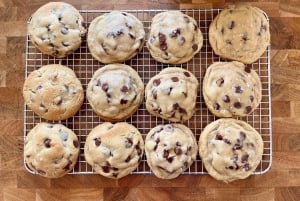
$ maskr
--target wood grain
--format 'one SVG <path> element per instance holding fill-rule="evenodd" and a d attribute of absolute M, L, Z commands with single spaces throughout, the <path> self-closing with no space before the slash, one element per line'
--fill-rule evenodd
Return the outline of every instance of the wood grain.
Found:
<path fill-rule="evenodd" d="M 162 200 L 210 201 L 215 200 L 272 201 L 298 201 L 300 197 L 300 2 L 295 0 L 271 0 L 247 1 L 267 12 L 270 18 L 271 42 L 271 79 L 273 142 L 273 163 L 271 169 L 266 174 L 251 176 L 247 179 L 226 184 L 215 180 L 207 175 L 183 175 L 173 180 L 162 180 L 150 175 L 131 175 L 119 180 L 106 179 L 98 175 L 68 175 L 62 178 L 52 180 L 28 173 L 23 166 L 23 109 L 22 86 L 24 82 L 25 48 L 26 20 L 35 10 L 48 1 L 44 0 L 25 1 L 21 0 L 0 0 L 0 152 L 0 200 L 10 201 L 29 200 L 62 200 L 66 201 L 93 200 L 139 200 L 143 201 Z M 84 0 L 79 1 L 71 0 L 65 0 L 79 9 L 153 9 L 164 8 L 168 9 L 203 8 L 223 8 L 236 1 L 230 0 L 139 0 L 100 0 L 96 1 Z"/>

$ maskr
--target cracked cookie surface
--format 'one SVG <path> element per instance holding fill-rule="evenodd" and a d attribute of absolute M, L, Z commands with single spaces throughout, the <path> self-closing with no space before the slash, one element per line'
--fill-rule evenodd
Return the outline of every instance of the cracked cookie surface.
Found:
<path fill-rule="evenodd" d="M 57 64 L 50 64 L 42 67 L 30 73 L 24 83 L 23 90 L 23 95 L 25 102 L 30 109 L 43 118 L 49 120 L 63 120 L 75 115 L 80 108 L 82 104 L 84 99 L 84 95 L 82 86 L 79 80 L 76 76 L 73 70 L 65 66 Z"/>
<path fill-rule="evenodd" d="M 215 18 L 211 24 L 209 28 L 209 41 L 215 53 L 221 57 L 227 59 L 239 61 L 248 64 L 255 62 L 265 51 L 270 41 L 269 23 L 266 18 L 262 10 L 252 6 L 248 5 L 239 4 L 237 5 L 233 5 L 221 11 Z"/>
<path fill-rule="evenodd" d="M 154 128 L 150 130 L 146 137 L 145 144 L 145 151 L 147 159 L 147 162 L 154 174 L 158 177 L 164 179 L 172 179 L 177 177 L 188 168 L 196 160 L 196 156 L 198 151 L 197 143 L 194 135 L 189 128 L 182 124 L 169 124 L 165 125 L 159 125 Z"/>
<path fill-rule="evenodd" d="M 164 69 L 158 74 L 151 78 L 146 87 L 145 91 L 146 103 L 146 107 L 149 113 L 151 114 L 173 122 L 185 121 L 191 118 L 195 112 L 195 108 L 196 102 L 199 83 L 195 76 L 190 72 L 184 69 L 176 67 L 170 67 Z"/>
<path fill-rule="evenodd" d="M 246 178 L 252 174 L 262 159 L 263 149 L 263 140 L 259 133 L 251 126 L 243 121 L 229 118 L 230 119 L 220 119 L 207 125 L 201 133 L 199 141 L 199 153 L 206 169 L 211 176 L 218 180 L 221 180 L 225 182 L 230 182 L 238 179 L 242 179 Z"/>
<path fill-rule="evenodd" d="M 198 27 L 197 22 L 191 16 L 186 15 L 179 11 L 168 11 L 157 14 L 153 17 L 149 35 L 147 45 L 152 57 L 156 60 L 163 63 L 174 64 L 179 64 L 187 62 L 193 58 L 195 54 L 199 52 L 203 44 L 203 37 L 202 33 Z"/>
<path fill-rule="evenodd" d="M 50 178 L 57 178 L 63 176 L 72 170 L 76 163 L 79 152 L 79 144 L 78 139 L 76 135 L 73 131 L 61 124 L 39 123 L 29 132 L 25 139 L 24 154 L 25 160 L 29 168 L 36 173 L 42 176 Z"/>
<path fill-rule="evenodd" d="M 252 70 L 250 65 L 245 65 L 242 63 L 235 61 L 231 62 L 216 62 L 211 65 L 207 68 L 206 73 L 203 80 L 203 88 L 202 90 L 205 103 L 210 111 L 215 115 L 219 117 L 231 117 L 238 116 L 242 117 L 251 114 L 259 105 L 261 101 L 262 97 L 262 88 L 260 79 L 257 73 L 253 70 Z"/>
<path fill-rule="evenodd" d="M 80 14 L 78 10 L 71 5 L 66 3 L 60 2 L 51 2 L 41 7 L 33 14 L 29 20 L 28 25 L 28 31 L 31 41 L 40 51 L 44 53 L 58 58 L 62 58 L 74 52 L 81 45 L 82 39 L 86 32 L 85 28 L 83 26 L 83 18 Z"/>
<path fill-rule="evenodd" d="M 92 129 L 87 138 L 85 143 L 84 152 L 85 158 L 88 164 L 92 166 L 95 171 L 103 176 L 110 178 L 117 179 L 121 178 L 129 174 L 137 168 L 142 158 L 144 151 L 144 142 L 142 136 L 138 130 L 132 125 L 125 122 L 122 122 L 114 124 L 107 122 L 99 125 Z"/>
<path fill-rule="evenodd" d="M 87 98 L 91 106 L 96 113 L 103 119 L 107 121 L 121 121 L 126 119 L 132 115 L 138 108 L 143 101 L 144 93 L 144 85 L 141 79 L 138 74 L 134 69 L 127 65 L 121 64 L 110 64 L 102 67 L 94 73 L 93 77 L 88 85 L 87 92 Z"/>
<path fill-rule="evenodd" d="M 89 26 L 87 40 L 89 49 L 94 58 L 101 62 L 106 64 L 113 63 L 120 63 L 133 57 L 142 49 L 144 43 L 145 37 L 145 33 L 144 28 L 142 22 L 133 15 L 129 13 L 117 11 L 113 11 L 102 15 L 94 19 Z"/>

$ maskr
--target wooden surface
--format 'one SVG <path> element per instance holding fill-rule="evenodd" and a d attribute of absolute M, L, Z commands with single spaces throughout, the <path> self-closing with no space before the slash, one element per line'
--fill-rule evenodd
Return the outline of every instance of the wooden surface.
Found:
<path fill-rule="evenodd" d="M 270 171 L 263 175 L 252 176 L 248 179 L 227 184 L 216 181 L 208 176 L 198 176 L 192 175 L 181 176 L 176 179 L 164 181 L 149 175 L 131 175 L 119 180 L 110 180 L 97 175 L 68 175 L 60 179 L 49 179 L 27 173 L 23 166 L 23 101 L 21 91 L 24 79 L 26 21 L 30 14 L 47 1 L 30 0 L 0 0 L 0 200 L 45 200 L 49 201 L 54 200 L 158 200 L 205 200 L 209 201 L 218 200 L 234 201 L 239 200 L 261 200 L 265 201 L 274 200 L 300 200 L 300 49 L 300 2 L 295 0 L 285 0 L 281 1 L 267 0 L 251 1 L 251 3 L 263 9 L 270 16 L 271 42 L 272 118 L 273 132 L 273 163 Z M 110 0 L 99 0 L 95 2 L 90 0 L 74 0 L 69 2 L 79 9 L 139 9 L 172 8 L 214 8 L 223 7 L 234 1 L 220 0 L 207 1 L 193 0 Z"/>

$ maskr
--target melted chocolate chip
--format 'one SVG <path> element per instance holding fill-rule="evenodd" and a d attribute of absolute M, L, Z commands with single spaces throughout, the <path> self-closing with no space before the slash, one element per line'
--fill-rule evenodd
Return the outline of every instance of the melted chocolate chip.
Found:
<path fill-rule="evenodd" d="M 244 72 L 251 73 L 251 66 L 247 65 L 246 65 L 244 69 L 246 71 Z"/>
<path fill-rule="evenodd" d="M 223 140 L 223 136 L 219 134 L 217 134 L 215 138 L 217 140 Z"/>
<path fill-rule="evenodd" d="M 155 145 L 153 150 L 156 151 L 156 150 L 158 146 L 158 144 Z"/>
<path fill-rule="evenodd" d="M 238 109 L 241 108 L 241 103 L 239 102 L 235 102 L 233 106 Z"/>
<path fill-rule="evenodd" d="M 188 146 L 187 149 L 188 152 L 192 150 L 192 146 Z"/>
<path fill-rule="evenodd" d="M 141 155 L 142 154 L 142 150 L 139 145 L 139 144 L 135 146 L 136 151 L 138 155 Z"/>
<path fill-rule="evenodd" d="M 118 174 L 119 173 L 112 173 L 112 176 L 116 178 L 117 178 Z"/>
<path fill-rule="evenodd" d="M 254 96 L 250 95 L 252 96 L 249 97 L 251 102 L 255 101 L 254 100 Z"/>
<path fill-rule="evenodd" d="M 152 94 L 154 99 L 156 100 L 157 98 L 157 91 L 153 91 Z"/>
<path fill-rule="evenodd" d="M 213 106 L 214 110 L 219 110 L 220 109 L 220 105 L 217 103 L 216 102 Z"/>
<path fill-rule="evenodd" d="M 164 158 L 168 158 L 169 154 L 169 151 L 168 150 L 164 150 L 163 157 Z"/>
<path fill-rule="evenodd" d="M 198 45 L 197 44 L 193 44 L 192 48 L 194 52 L 198 50 Z"/>
<path fill-rule="evenodd" d="M 108 166 L 102 166 L 102 169 L 104 173 L 109 173 L 110 171 L 110 167 Z"/>
<path fill-rule="evenodd" d="M 102 83 L 102 90 L 106 92 L 108 91 L 109 87 L 108 83 L 104 83 L 103 85 Z"/>
<path fill-rule="evenodd" d="M 168 157 L 167 160 L 169 163 L 173 163 L 172 162 L 174 158 L 174 156 L 170 157 Z"/>
<path fill-rule="evenodd" d="M 182 149 L 178 146 L 177 145 L 174 149 L 175 154 L 177 155 L 181 155 L 182 153 Z"/>
<path fill-rule="evenodd" d="M 229 140 L 225 138 L 223 140 L 226 144 L 231 145 L 231 144 L 230 140 Z"/>
<path fill-rule="evenodd" d="M 224 28 L 222 28 L 221 30 L 222 36 L 224 33 Z"/>
<path fill-rule="evenodd" d="M 101 145 L 101 139 L 99 138 L 94 138 L 95 145 L 97 146 L 97 147 Z"/>
<path fill-rule="evenodd" d="M 128 100 L 122 99 L 120 100 L 120 104 L 127 104 Z"/>
<path fill-rule="evenodd" d="M 250 40 L 248 39 L 246 34 L 245 33 L 242 37 L 242 40 L 244 43 L 245 44 L 247 40 Z"/>
<path fill-rule="evenodd" d="M 78 148 L 79 146 L 79 142 L 77 140 L 73 140 L 73 144 L 75 148 Z"/>
<path fill-rule="evenodd" d="M 246 154 L 242 156 L 241 161 L 243 163 L 248 162 L 249 155 L 247 154 Z"/>
<path fill-rule="evenodd" d="M 220 79 L 216 80 L 216 83 L 218 87 L 222 87 L 224 83 L 224 79 L 222 78 L 218 78 Z"/>
<path fill-rule="evenodd" d="M 121 92 L 124 92 L 125 93 L 129 91 L 128 87 L 124 85 L 123 85 L 121 89 L 120 88 Z"/>
<path fill-rule="evenodd" d="M 248 163 L 246 163 L 243 168 L 246 170 L 244 171 L 249 171 L 250 169 L 250 167 Z"/>
<path fill-rule="evenodd" d="M 234 146 L 232 148 L 233 151 L 242 149 L 242 145 L 240 144 L 234 144 Z"/>
<path fill-rule="evenodd" d="M 126 158 L 125 162 L 127 163 L 131 160 L 131 156 L 130 155 Z"/>
<path fill-rule="evenodd" d="M 178 29 L 173 30 L 171 34 L 169 36 L 172 38 L 176 38 L 179 34 L 180 36 L 181 32 L 180 28 L 176 28 Z"/>
<path fill-rule="evenodd" d="M 159 39 L 160 45 L 160 49 L 163 51 L 167 50 L 168 47 L 166 41 L 166 35 L 161 33 L 159 33 Z"/>
<path fill-rule="evenodd" d="M 235 93 L 243 93 L 243 88 L 242 90 L 241 86 L 235 86 L 234 90 L 235 88 Z"/>
<path fill-rule="evenodd" d="M 230 97 L 227 95 L 225 95 L 223 99 L 223 100 L 225 103 L 229 103 L 230 101 Z"/>
<path fill-rule="evenodd" d="M 227 43 L 225 44 L 232 45 L 232 42 L 229 40 L 224 41 Z"/>
<path fill-rule="evenodd" d="M 232 170 L 235 168 L 232 166 L 227 167 Z"/>
<path fill-rule="evenodd" d="M 125 147 L 128 148 L 132 147 L 133 143 L 131 138 L 126 138 L 125 143 Z"/>
<path fill-rule="evenodd" d="M 245 114 L 249 114 L 252 110 L 252 107 L 250 106 L 246 106 L 245 109 Z"/>
<path fill-rule="evenodd" d="M 179 78 L 177 77 L 173 77 L 170 79 L 174 82 L 178 82 L 179 80 Z"/>
<path fill-rule="evenodd" d="M 153 82 L 153 86 L 159 86 L 161 82 L 160 79 L 155 79 Z"/>
<path fill-rule="evenodd" d="M 188 72 L 184 72 L 184 74 L 186 77 L 190 77 L 190 73 Z"/>
<path fill-rule="evenodd" d="M 228 28 L 231 29 L 233 29 L 235 26 L 235 22 L 234 21 L 230 21 L 232 22 L 230 23 Z"/>
<path fill-rule="evenodd" d="M 51 139 L 47 138 L 44 140 L 44 144 L 46 148 L 50 148 L 51 146 Z"/>

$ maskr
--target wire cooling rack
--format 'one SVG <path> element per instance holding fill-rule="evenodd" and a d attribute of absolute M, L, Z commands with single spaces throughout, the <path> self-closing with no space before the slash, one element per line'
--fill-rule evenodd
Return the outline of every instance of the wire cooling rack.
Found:
<path fill-rule="evenodd" d="M 268 171 L 271 165 L 272 159 L 271 109 L 270 78 L 270 45 L 264 53 L 255 63 L 251 64 L 253 69 L 259 74 L 262 84 L 262 101 L 259 107 L 250 115 L 240 119 L 245 121 L 254 127 L 262 136 L 264 143 L 264 150 L 262 159 L 259 165 L 253 174 L 262 174 Z M 88 50 L 86 40 L 84 40 L 80 48 L 74 53 L 63 59 L 56 59 L 42 53 L 31 43 L 27 33 L 26 52 L 26 65 L 25 78 L 33 71 L 44 65 L 60 63 L 73 69 L 80 80 L 85 91 L 94 72 L 104 65 L 94 59 Z M 199 10 L 179 10 L 182 12 L 194 18 L 202 32 L 204 37 L 203 46 L 200 52 L 189 62 L 181 65 L 175 65 L 189 70 L 198 78 L 200 85 L 199 89 L 202 89 L 202 79 L 208 66 L 214 62 L 221 60 L 213 51 L 209 44 L 208 37 L 208 29 L 210 24 L 221 9 L 203 9 Z M 92 168 L 86 163 L 84 156 L 84 146 L 85 140 L 91 129 L 102 122 L 98 116 L 93 111 L 86 99 L 79 112 L 75 116 L 63 121 L 54 122 L 53 120 L 49 122 L 63 124 L 74 131 L 78 136 L 80 144 L 80 154 L 76 165 L 70 174 L 95 174 Z M 145 84 L 148 83 L 149 79 L 158 73 L 164 68 L 172 66 L 156 62 L 150 55 L 145 45 L 141 52 L 135 57 L 125 63 L 131 66 L 138 72 Z M 201 132 L 206 125 L 218 119 L 209 112 L 205 104 L 200 90 L 198 94 L 195 114 L 190 120 L 183 123 L 192 130 L 198 140 Z M 135 114 L 126 121 L 137 127 L 142 134 L 144 138 L 150 130 L 152 128 L 159 124 L 164 124 L 169 122 L 151 115 L 147 112 L 144 102 Z M 147 36 L 150 27 L 151 21 L 154 15 L 165 10 L 125 10 L 134 15 L 143 22 Z M 37 123 L 47 121 L 34 114 L 25 104 L 24 109 L 24 140 L 26 135 Z M 88 27 L 92 20 L 98 16 L 111 11 L 85 10 L 80 10 L 85 22 L 85 27 Z M 195 163 L 187 170 L 182 174 L 207 174 L 198 154 Z M 139 166 L 132 174 L 151 174 L 151 171 L 147 164 L 145 154 Z M 24 158 L 24 165 L 29 172 L 34 173 L 28 168 Z M 265 15 L 268 20 L 268 16 Z"/>

